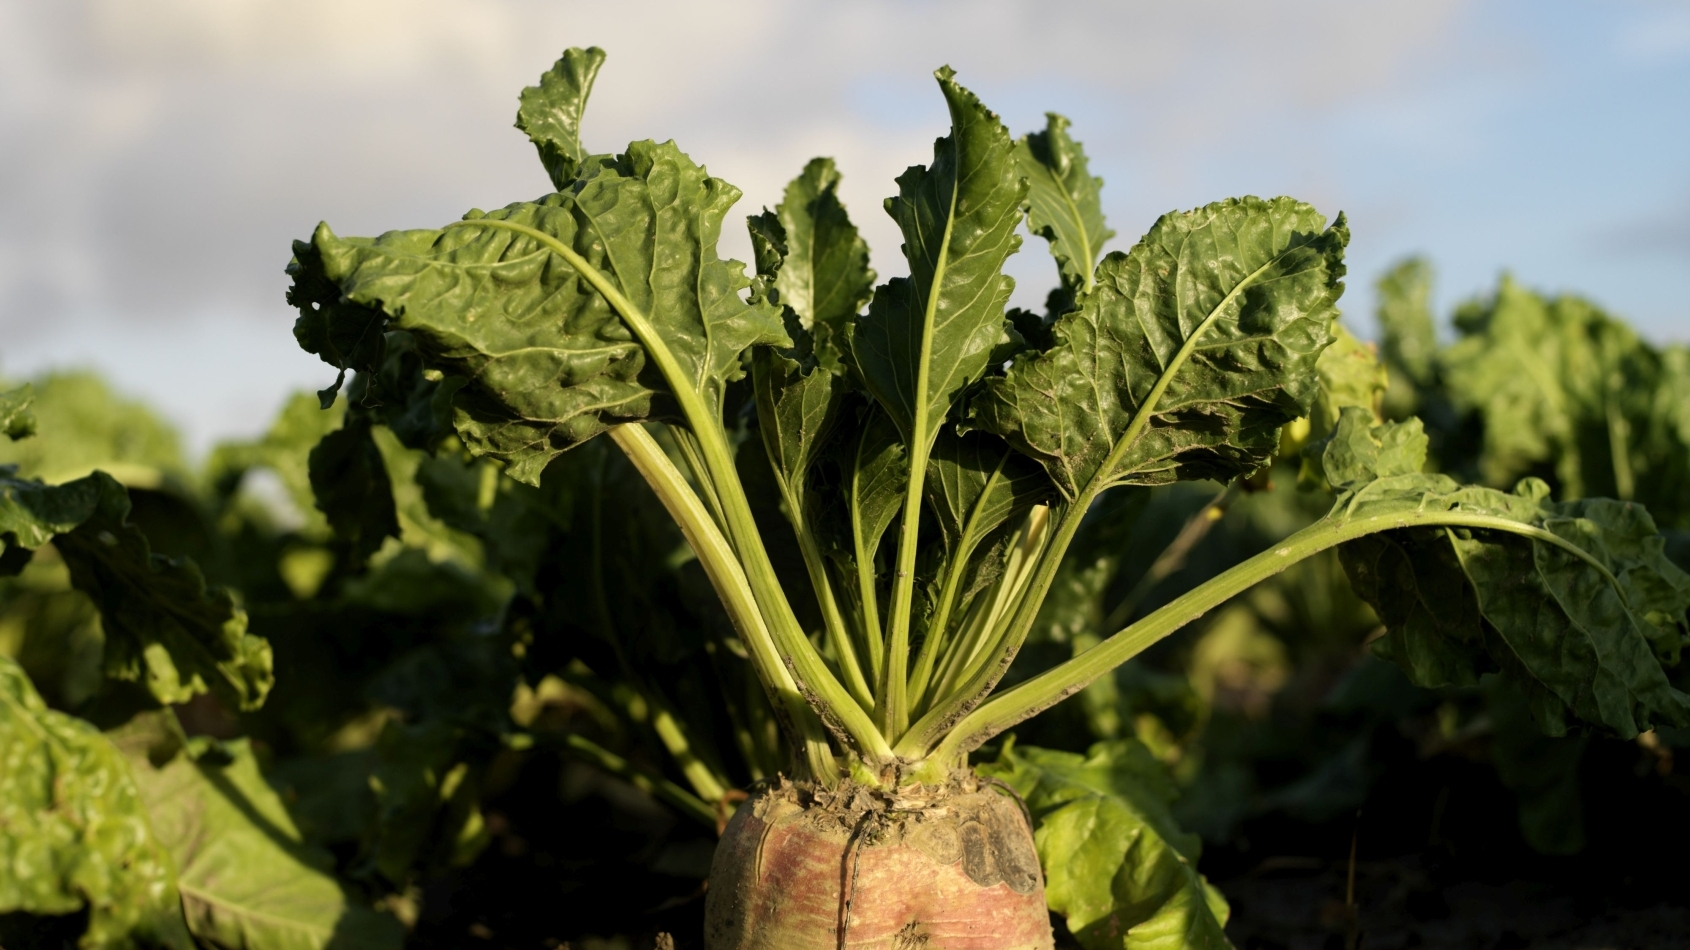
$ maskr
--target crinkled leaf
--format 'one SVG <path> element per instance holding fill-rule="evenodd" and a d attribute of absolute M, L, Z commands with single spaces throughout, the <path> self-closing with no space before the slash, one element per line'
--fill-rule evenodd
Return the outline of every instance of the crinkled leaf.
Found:
<path fill-rule="evenodd" d="M 269 643 L 247 632 L 247 617 L 228 590 L 209 587 L 195 562 L 154 554 L 143 532 L 127 522 L 131 502 L 125 489 L 102 471 L 60 486 L 0 476 L 0 533 L 10 550 L 31 550 L 51 540 L 69 568 L 72 584 L 89 595 L 101 612 L 105 634 L 104 663 L 108 676 L 142 682 L 160 702 L 179 703 L 210 689 L 231 706 L 249 710 L 260 705 L 273 682 Z M 27 559 L 7 556 L 5 566 L 20 569 Z"/>
<path fill-rule="evenodd" d="M 10 439 L 15 441 L 35 434 L 37 421 L 30 408 L 34 400 L 34 389 L 30 384 L 0 394 L 0 430 Z"/>
<path fill-rule="evenodd" d="M 1223 896 L 1196 871 L 1200 839 L 1179 829 L 1169 809 L 1176 790 L 1163 765 L 1136 739 L 1095 744 L 1086 755 L 1007 744 L 998 762 L 980 769 L 1016 788 L 1033 815 L 1036 846 L 1046 875 L 1046 895 L 1050 908 L 1065 917 L 1071 932 L 1086 950 L 1133 948 L 1230 948 L 1223 929 L 1229 912 Z"/>
<path fill-rule="evenodd" d="M 572 47 L 542 76 L 538 85 L 525 88 L 522 92 L 515 127 L 524 132 L 534 144 L 555 187 L 562 192 L 574 181 L 588 155 L 580 140 L 581 121 L 594 80 L 605 59 L 605 52 L 596 46 L 584 49 Z"/>
<path fill-rule="evenodd" d="M 749 345 L 790 343 L 774 308 L 739 298 L 749 283 L 739 262 L 718 260 L 715 249 L 723 216 L 740 195 L 733 186 L 707 175 L 672 143 L 636 142 L 621 157 L 599 159 L 570 191 L 468 218 L 443 230 L 392 232 L 375 239 L 340 239 L 322 225 L 308 249 L 296 249 L 296 287 L 327 281 L 355 307 L 380 310 L 392 328 L 410 332 L 430 369 L 466 380 L 455 397 L 455 428 L 472 451 L 506 460 L 511 476 L 531 485 L 554 456 L 615 424 L 656 416 L 676 419 L 666 384 L 625 322 L 591 283 L 557 252 L 554 242 L 575 251 L 594 275 L 614 286 L 669 349 L 681 375 L 711 410 L 719 412 L 724 387 L 742 374 L 740 356 Z"/>
<path fill-rule="evenodd" d="M 1115 484 L 1155 485 L 1180 479 L 1226 479 L 1255 470 L 1276 451 L 1280 426 L 1306 413 L 1318 390 L 1317 358 L 1331 340 L 1348 231 L 1341 216 L 1331 227 L 1308 205 L 1284 197 L 1230 199 L 1188 213 L 1164 215 L 1129 253 L 1111 253 L 1098 268 L 1097 287 L 1053 326 L 1055 344 L 1046 352 L 1020 354 L 1004 377 L 991 379 L 971 410 L 975 424 L 1000 435 L 1042 464 L 1067 497 Z M 1129 441 L 1129 426 L 1141 409 L 1149 414 Z"/>
<path fill-rule="evenodd" d="M 983 376 L 995 353 L 1007 339 L 1004 309 L 1014 281 L 1000 272 L 1005 261 L 1020 245 L 1015 231 L 1026 186 L 1014 158 L 1012 142 L 1001 122 L 973 94 L 954 82 L 948 66 L 936 74 L 950 109 L 952 134 L 935 141 L 932 167 L 913 166 L 897 179 L 901 193 L 885 205 L 902 230 L 910 275 L 877 287 L 866 316 L 854 324 L 850 344 L 853 362 L 869 391 L 895 422 L 907 445 L 920 437 L 927 443 L 913 448 L 924 453 L 961 390 Z"/>
<path fill-rule="evenodd" d="M 1340 555 L 1355 591 L 1373 607 L 1389 630 L 1374 649 L 1400 665 L 1420 685 L 1473 684 L 1481 672 L 1495 669 L 1514 680 L 1528 697 L 1534 717 L 1547 732 L 1563 735 L 1574 721 L 1604 727 L 1628 738 L 1657 724 L 1690 723 L 1690 697 L 1670 685 L 1662 663 L 1675 663 L 1689 634 L 1690 578 L 1666 559 L 1654 522 L 1640 505 L 1599 499 L 1554 503 L 1542 482 L 1527 478 L 1512 493 L 1459 485 L 1446 476 L 1403 472 L 1425 447 L 1417 426 L 1394 424 L 1372 429 L 1370 439 L 1357 434 L 1369 426 L 1365 412 L 1347 411 L 1327 448 L 1327 474 L 1344 489 L 1330 517 L 1344 519 L 1445 511 L 1487 517 L 1548 533 L 1562 542 L 1486 527 L 1413 527 L 1373 534 L 1342 545 Z M 1378 478 L 1364 481 L 1371 444 Z"/>
<path fill-rule="evenodd" d="M 1099 195 L 1104 180 L 1090 175 L 1084 150 L 1068 135 L 1069 119 L 1055 113 L 1047 113 L 1047 126 L 1043 132 L 1030 133 L 1016 143 L 1015 154 L 1022 175 L 1027 177 L 1030 186 L 1025 204 L 1029 231 L 1047 240 L 1058 267 L 1067 302 L 1091 288 L 1096 264 L 1104 245 L 1114 234 L 1105 224 Z M 1053 316 L 1067 308 L 1052 308 Z"/>
<path fill-rule="evenodd" d="M 1419 419 L 1412 418 L 1403 422 L 1378 425 L 1372 412 L 1362 407 L 1348 406 L 1342 410 L 1341 421 L 1318 447 L 1320 460 L 1328 485 L 1340 490 L 1359 489 L 1380 478 L 1401 475 L 1416 475 L 1423 470 L 1427 455 L 1428 441 Z"/>
<path fill-rule="evenodd" d="M 89 723 L 47 708 L 17 663 L 0 655 L 0 913 L 67 914 L 86 906 L 89 910 L 88 927 L 79 945 L 90 948 L 164 945 L 185 950 L 194 944 L 183 926 L 177 898 L 176 871 L 170 855 L 155 836 L 144 803 L 120 752 Z"/>
<path fill-rule="evenodd" d="M 145 715 L 112 734 L 129 755 L 132 771 L 158 840 L 168 848 L 176 864 L 182 910 L 195 937 L 217 946 L 255 950 L 318 950 L 329 946 L 373 950 L 401 947 L 405 931 L 396 919 L 357 903 L 333 875 L 333 857 L 325 850 L 306 845 L 276 792 L 266 782 L 246 740 L 211 745 L 199 739 L 173 749 L 167 727 Z"/>

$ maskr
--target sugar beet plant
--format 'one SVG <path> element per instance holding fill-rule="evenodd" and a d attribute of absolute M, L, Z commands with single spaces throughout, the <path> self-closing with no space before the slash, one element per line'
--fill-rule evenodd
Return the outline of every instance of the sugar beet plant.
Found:
<path fill-rule="evenodd" d="M 556 456 L 603 434 L 632 462 L 682 532 L 720 599 L 779 726 L 784 778 L 764 784 L 727 826 L 712 867 L 705 938 L 712 948 L 859 946 L 1049 947 L 1048 900 L 1086 945 L 1219 944 L 1224 908 L 1184 861 L 1152 861 L 1098 824 L 1109 762 L 1082 768 L 1009 748 L 990 770 L 972 771 L 968 754 L 1246 589 L 1310 555 L 1337 546 L 1354 585 L 1389 628 L 1382 651 L 1428 682 L 1460 682 L 1485 669 L 1516 682 L 1547 729 L 1593 726 L 1626 735 L 1690 718 L 1690 701 L 1662 671 L 1683 643 L 1690 583 L 1665 557 L 1653 521 L 1639 504 L 1593 499 L 1559 504 L 1532 478 L 1505 492 L 1422 472 L 1428 444 L 1418 420 L 1380 425 L 1370 411 L 1348 407 L 1306 456 L 1337 499 L 1329 515 L 1046 671 L 994 693 L 1029 632 L 1077 531 L 1112 489 L 1250 476 L 1280 449 L 1282 427 L 1308 414 L 1320 387 L 1317 364 L 1334 337 L 1348 227 L 1291 198 L 1237 198 L 1162 217 L 1129 251 L 1108 254 L 1096 180 L 1061 118 L 1018 141 L 947 68 L 935 74 L 952 120 L 929 165 L 906 170 L 885 207 L 901 229 L 909 275 L 876 285 L 865 246 L 838 199 L 834 164 L 817 158 L 790 184 L 778 209 L 749 217 L 756 273 L 716 255 L 721 226 L 740 193 L 669 143 L 634 142 L 618 155 L 583 147 L 579 121 L 604 54 L 573 49 L 523 97 L 517 124 L 536 144 L 556 192 L 432 229 L 346 239 L 321 226 L 292 264 L 301 345 L 371 382 L 359 397 L 391 419 L 448 424 L 471 453 L 499 460 L 513 479 L 533 484 Z M 1048 243 L 1062 278 L 1045 315 L 1006 309 L 1013 282 L 1001 272 L 1022 223 Z M 1172 882 L 1148 911 L 1110 896 L 1160 874 Z M 791 532 L 800 564 L 774 562 L 775 532 Z M 401 338 L 412 370 L 383 374 Z"/>

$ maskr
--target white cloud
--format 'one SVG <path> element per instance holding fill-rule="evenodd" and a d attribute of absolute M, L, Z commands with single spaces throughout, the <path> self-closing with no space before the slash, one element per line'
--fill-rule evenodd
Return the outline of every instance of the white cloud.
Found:
<path fill-rule="evenodd" d="M 1445 41 L 1467 6 L 1461 0 L 1104 2 L 993 0 L 818 2 L 651 0 L 640 5 L 498 0 L 0 0 L 0 316 L 9 373 L 28 369 L 58 351 L 96 362 L 134 358 L 111 322 L 209 352 L 183 366 L 261 358 L 225 350 L 238 335 L 197 333 L 207 319 L 248 322 L 284 349 L 291 317 L 281 301 L 287 241 L 326 217 L 344 234 L 442 223 L 467 208 L 532 197 L 545 182 L 528 146 L 510 126 L 517 94 L 567 45 L 601 44 L 611 53 L 586 123 L 593 146 L 612 149 L 633 138 L 671 138 L 748 194 L 742 212 L 776 202 L 783 183 L 813 154 L 836 155 L 846 175 L 845 198 L 868 235 L 882 276 L 902 272 L 896 231 L 878 208 L 905 165 L 926 161 L 945 116 L 928 72 L 947 61 L 1020 132 L 1036 126 L 1045 107 L 1074 113 L 1094 157 L 1175 169 L 1249 139 L 1254 148 L 1281 148 L 1271 126 L 1286 115 L 1325 111 L 1399 83 L 1417 56 Z M 227 431 L 228 420 L 207 410 L 184 427 Z M 724 250 L 745 256 L 745 241 L 734 228 Z M 1049 265 L 1022 259 L 1014 270 L 1039 275 Z M 240 386 L 239 375 L 204 381 L 204 388 Z M 283 376 L 257 374 L 251 386 L 276 387 Z M 289 353 L 286 380 L 309 372 Z M 1164 199 L 1137 194 L 1127 208 Z M 1124 234 L 1148 221 L 1117 221 Z"/>

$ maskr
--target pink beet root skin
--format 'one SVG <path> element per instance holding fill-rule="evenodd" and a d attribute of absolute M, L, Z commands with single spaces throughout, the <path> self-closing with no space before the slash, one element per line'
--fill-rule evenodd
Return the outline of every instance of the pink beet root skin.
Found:
<path fill-rule="evenodd" d="M 706 899 L 706 948 L 715 950 L 1051 950 L 1053 943 L 1043 884 L 1030 829 L 1017 801 L 994 789 L 976 787 L 970 777 L 960 785 L 912 802 L 857 787 L 828 792 L 789 783 L 765 790 L 741 807 L 727 827 L 715 854 Z M 850 919 L 841 942 L 841 920 Z"/>

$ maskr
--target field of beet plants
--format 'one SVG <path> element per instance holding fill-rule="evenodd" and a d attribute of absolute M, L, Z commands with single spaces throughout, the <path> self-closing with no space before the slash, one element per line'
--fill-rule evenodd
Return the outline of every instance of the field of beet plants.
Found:
<path fill-rule="evenodd" d="M 946 67 L 935 74 L 951 127 L 888 189 L 910 275 L 878 282 L 827 157 L 799 169 L 778 205 L 747 217 L 755 261 L 720 260 L 716 246 L 740 192 L 669 141 L 594 153 L 581 122 L 604 52 L 572 48 L 520 96 L 519 119 L 556 191 L 424 229 L 348 238 L 321 224 L 288 263 L 298 345 L 323 359 L 326 389 L 290 400 L 261 439 L 224 445 L 190 466 L 167 423 L 83 373 L 7 382 L 0 414 L 0 947 L 25 948 L 622 948 L 943 950 L 1666 946 L 1690 931 L 1683 876 L 1661 866 L 1690 848 L 1690 665 L 1690 348 L 1654 346 L 1590 300 L 1536 293 L 1507 279 L 1445 320 L 1431 313 L 1432 272 L 1412 259 L 1381 275 L 1346 275 L 1349 225 L 1291 197 L 1235 197 L 1167 216 L 1115 253 L 1085 152 L 1062 115 L 1018 138 Z M 1011 308 L 1007 257 L 1049 249 L 1055 280 L 1043 313 Z M 1362 343 L 1339 317 L 1346 279 L 1378 280 L 1380 340 Z"/>

